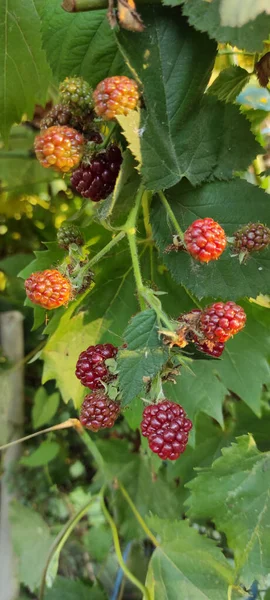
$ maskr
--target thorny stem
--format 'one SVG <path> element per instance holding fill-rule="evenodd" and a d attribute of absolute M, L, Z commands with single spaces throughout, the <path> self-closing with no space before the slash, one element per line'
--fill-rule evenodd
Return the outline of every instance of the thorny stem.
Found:
<path fill-rule="evenodd" d="M 85 516 L 89 510 L 92 504 L 99 496 L 95 494 L 90 500 L 78 513 L 67 522 L 54 541 L 51 547 L 42 576 L 39 594 L 39 600 L 43 600 L 45 590 L 47 573 L 49 569 L 51 563 L 55 556 L 59 555 L 64 545 L 79 521 Z"/>
<path fill-rule="evenodd" d="M 151 596 L 148 588 L 143 585 L 131 572 L 128 568 L 123 558 L 120 545 L 119 538 L 116 526 L 113 519 L 110 514 L 106 507 L 104 499 L 104 489 L 101 498 L 101 506 L 105 517 L 109 524 L 111 528 L 115 550 L 118 562 L 122 570 L 126 576 L 133 584 L 135 586 L 140 590 L 146 600 L 151 600 Z"/>
<path fill-rule="evenodd" d="M 184 241 L 184 234 L 172 210 L 169 203 L 166 198 L 163 192 L 164 191 L 159 191 L 158 194 L 171 222 L 175 229 L 175 233 L 177 233 L 180 238 L 183 243 Z"/>
<path fill-rule="evenodd" d="M 141 310 L 145 310 L 145 303 L 142 297 L 142 292 L 144 288 L 143 283 L 140 267 L 137 247 L 136 240 L 136 223 L 142 197 L 144 190 L 141 184 L 136 195 L 135 205 L 131 211 L 124 228 L 126 232 L 129 244 L 132 262 L 135 280 L 138 293 Z"/>
<path fill-rule="evenodd" d="M 116 236 L 112 238 L 112 240 L 97 253 L 80 271 L 80 275 L 83 275 L 84 272 L 86 272 L 100 260 L 120 241 L 125 237 L 126 233 L 125 231 L 120 231 Z"/>
<path fill-rule="evenodd" d="M 138 511 L 124 486 L 117 480 L 118 486 L 122 494 L 126 500 L 130 507 L 134 515 L 147 536 L 152 542 L 155 547 L 157 547 L 160 545 L 158 541 L 154 535 L 150 530 Z"/>

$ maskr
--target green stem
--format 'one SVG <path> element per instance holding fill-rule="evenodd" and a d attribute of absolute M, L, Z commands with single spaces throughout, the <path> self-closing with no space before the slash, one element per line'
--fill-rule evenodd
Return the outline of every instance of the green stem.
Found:
<path fill-rule="evenodd" d="M 158 541 L 151 531 L 150 530 L 138 511 L 124 486 L 118 481 L 118 486 L 122 494 L 128 503 L 133 513 L 137 520 L 149 539 L 150 539 L 155 547 L 157 547 L 160 545 Z"/>
<path fill-rule="evenodd" d="M 102 248 L 102 250 L 95 255 L 80 271 L 80 275 L 83 275 L 83 273 L 88 271 L 93 266 L 98 262 L 120 241 L 125 237 L 126 233 L 125 231 L 120 231 L 107 245 Z"/>
<path fill-rule="evenodd" d="M 92 455 L 97 464 L 99 468 L 103 473 L 104 469 L 104 462 L 103 458 L 96 445 L 90 436 L 85 429 L 83 429 L 77 432 L 79 433 L 81 439 L 84 443 Z"/>
<path fill-rule="evenodd" d="M 142 293 L 144 288 L 143 283 L 140 267 L 137 245 L 136 240 L 136 223 L 142 197 L 144 190 L 142 185 L 140 185 L 136 197 L 134 206 L 130 213 L 124 228 L 126 232 L 128 240 L 132 262 L 134 275 L 135 280 L 138 293 L 141 310 L 145 310 L 145 303 L 142 297 Z"/>
<path fill-rule="evenodd" d="M 184 234 L 172 210 L 169 203 L 166 198 L 163 192 L 164 191 L 159 191 L 158 194 L 163 205 L 170 219 L 172 224 L 174 227 L 176 232 L 180 238 L 183 243 L 184 241 Z"/>
<path fill-rule="evenodd" d="M 78 523 L 82 518 L 89 510 L 92 504 L 99 496 L 95 494 L 91 499 L 83 508 L 79 510 L 77 514 L 68 521 L 55 539 L 51 547 L 42 576 L 39 594 L 39 600 L 43 600 L 46 584 L 46 579 L 49 568 L 52 561 L 56 555 L 59 556 L 62 549 L 68 538 Z"/>
<path fill-rule="evenodd" d="M 161 304 L 159 300 L 155 295 L 153 291 L 149 288 L 144 287 L 141 293 L 143 297 L 147 303 L 156 313 L 159 320 L 165 324 L 167 328 L 171 331 L 174 331 L 175 329 L 172 322 L 171 322 L 167 316 L 163 311 Z"/>
<path fill-rule="evenodd" d="M 104 515 L 108 522 L 111 528 L 115 550 L 118 562 L 122 570 L 125 575 L 131 582 L 135 586 L 140 590 L 146 600 L 151 600 L 150 590 L 142 584 L 131 572 L 128 568 L 123 558 L 121 550 L 119 538 L 116 526 L 113 519 L 110 514 L 106 507 L 103 494 L 101 500 L 101 505 Z"/>

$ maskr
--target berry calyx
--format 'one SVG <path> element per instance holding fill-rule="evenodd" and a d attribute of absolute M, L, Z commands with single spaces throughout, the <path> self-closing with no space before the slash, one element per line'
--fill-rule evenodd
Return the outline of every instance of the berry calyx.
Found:
<path fill-rule="evenodd" d="M 223 342 L 219 342 L 213 343 L 208 340 L 204 340 L 206 341 L 199 342 L 195 342 L 195 345 L 198 350 L 203 353 L 213 357 L 215 358 L 219 358 L 222 354 L 225 348 L 225 344 Z"/>
<path fill-rule="evenodd" d="M 103 387 L 102 382 L 107 383 L 115 379 L 115 375 L 111 374 L 105 363 L 106 359 L 114 358 L 118 352 L 117 348 L 110 344 L 97 344 L 99 345 L 89 347 L 80 354 L 76 365 L 76 369 L 75 373 L 77 377 L 85 387 L 89 387 L 93 390 L 102 389 Z"/>
<path fill-rule="evenodd" d="M 94 156 L 89 164 L 81 164 L 79 168 L 74 172 L 71 178 L 71 184 L 78 193 L 85 198 L 90 198 L 92 201 L 97 202 L 105 198 L 113 191 L 122 161 L 122 156 L 120 148 L 113 144 L 105 150 L 100 152 Z"/>
<path fill-rule="evenodd" d="M 79 110 L 79 112 L 93 106 L 92 89 L 90 85 L 80 77 L 68 77 L 59 85 L 60 98 L 62 103 L 68 106 Z"/>
<path fill-rule="evenodd" d="M 188 434 L 192 427 L 192 422 L 187 418 L 184 409 L 179 405 L 166 399 L 164 401 L 147 406 L 143 412 L 143 419 L 141 423 L 141 431 L 143 436 L 147 437 L 150 449 L 162 459 L 176 460 L 185 450 L 188 440 Z"/>
<path fill-rule="evenodd" d="M 42 271 L 34 272 L 25 282 L 26 293 L 30 301 L 48 310 L 52 310 L 68 303 L 72 296 L 72 287 L 70 281 L 65 277 L 56 269 L 50 269 Z"/>
<path fill-rule="evenodd" d="M 80 413 L 80 421 L 83 426 L 91 431 L 96 432 L 101 429 L 114 427 L 113 426 L 120 412 L 120 404 L 110 399 L 105 393 L 99 392 L 94 392 L 85 396 Z"/>
<path fill-rule="evenodd" d="M 57 240 L 59 247 L 67 250 L 71 244 L 75 244 L 78 246 L 84 246 L 84 239 L 79 228 L 76 225 L 66 224 L 59 228 L 57 235 Z"/>
<path fill-rule="evenodd" d="M 233 251 L 239 254 L 243 254 L 243 258 L 245 258 L 251 253 L 257 251 L 261 251 L 267 248 L 270 244 L 270 229 L 261 223 L 251 223 L 246 225 L 237 231 L 234 235 Z"/>
<path fill-rule="evenodd" d="M 202 312 L 200 319 L 200 328 L 204 337 L 215 343 L 220 342 L 224 343 L 231 337 L 243 329 L 246 321 L 246 314 L 242 307 L 231 301 L 225 302 L 227 303 L 219 302 L 213 304 Z"/>
<path fill-rule="evenodd" d="M 37 158 L 43 167 L 52 169 L 59 172 L 66 173 L 72 171 L 80 162 L 82 157 L 84 144 L 84 136 L 74 129 L 66 126 L 54 126 L 42 131 L 35 139 L 34 145 Z"/>
<path fill-rule="evenodd" d="M 137 82 L 125 76 L 114 76 L 105 79 L 98 84 L 93 94 L 95 113 L 105 120 L 113 120 L 118 115 L 127 115 L 129 111 L 135 109 L 139 100 L 139 94 Z"/>
<path fill-rule="evenodd" d="M 202 262 L 208 263 L 210 261 L 218 259 L 225 249 L 227 242 L 225 232 L 221 226 L 211 218 L 206 218 L 202 219 L 198 219 L 193 222 L 184 233 L 184 240 L 188 253 L 194 258 Z"/>

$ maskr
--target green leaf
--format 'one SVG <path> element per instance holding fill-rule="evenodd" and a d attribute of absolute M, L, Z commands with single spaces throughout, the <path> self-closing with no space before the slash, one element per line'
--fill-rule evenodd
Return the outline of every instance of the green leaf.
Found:
<path fill-rule="evenodd" d="M 98 527 L 96 526 L 91 527 L 84 537 L 84 543 L 87 550 L 91 557 L 95 560 L 99 562 L 103 562 L 108 554 L 112 546 L 112 539 L 111 532 L 106 525 L 102 525 Z"/>
<path fill-rule="evenodd" d="M 58 453 L 59 453 L 60 447 L 58 443 L 47 440 L 42 442 L 38 448 L 28 456 L 23 456 L 20 460 L 20 464 L 24 465 L 24 466 L 32 468 L 47 465 L 50 461 L 54 460 Z"/>
<path fill-rule="evenodd" d="M 82 582 L 78 580 L 73 580 L 58 576 L 53 587 L 49 590 L 47 590 L 45 596 L 45 600 L 91 600 L 105 600 L 105 595 L 103 591 L 96 587 L 91 587 Z"/>
<path fill-rule="evenodd" d="M 227 102 L 234 102 L 244 86 L 247 84 L 250 78 L 250 74 L 244 69 L 238 66 L 231 66 L 228 68 L 223 70 L 218 76 L 208 90 L 209 94 L 217 96 L 219 100 Z"/>
<path fill-rule="evenodd" d="M 148 377 L 152 378 L 157 374 L 167 358 L 167 354 L 161 341 L 158 334 L 158 325 L 155 310 L 149 309 L 140 313 L 133 318 L 124 333 L 123 336 L 128 348 L 120 350 L 118 357 L 119 379 L 120 389 L 123 395 L 122 405 L 126 405 L 141 392 L 144 386 L 144 377 Z"/>
<path fill-rule="evenodd" d="M 108 23 L 106 10 L 98 10 L 80 13 L 68 13 L 63 10 L 60 3 L 50 0 L 46 0 L 42 22 L 44 46 L 54 75 L 57 81 L 62 81 L 66 76 L 79 75 L 88 81 L 93 87 L 104 78 L 111 75 L 129 73 L 117 47 L 114 35 Z"/>
<path fill-rule="evenodd" d="M 115 439 L 111 441 L 107 440 L 97 442 L 98 449 L 102 454 L 104 461 L 104 469 L 105 479 L 109 482 L 117 479 L 125 486 L 137 509 L 143 518 L 151 511 L 161 517 L 165 517 L 175 519 L 179 514 L 179 490 L 174 481 L 169 483 L 167 479 L 166 470 L 161 470 L 153 476 L 152 464 L 148 457 L 137 453 L 130 453 L 127 441 Z M 114 502 L 117 506 L 116 512 L 121 534 L 129 539 L 144 539 L 145 535 L 143 531 L 133 515 L 129 506 L 117 486 L 114 492 Z"/>
<path fill-rule="evenodd" d="M 36 258 L 25 267 L 17 276 L 25 279 L 29 277 L 33 272 L 50 268 L 55 268 L 63 259 L 65 255 L 65 251 L 59 248 L 57 242 L 47 242 L 43 244 L 47 249 L 40 251 L 35 251 L 34 253 Z"/>
<path fill-rule="evenodd" d="M 181 403 L 193 422 L 197 414 L 203 411 L 223 425 L 222 407 L 223 401 L 228 391 L 233 392 L 243 400 L 257 416 L 261 416 L 261 396 L 262 386 L 270 381 L 270 369 L 268 364 L 270 336 L 268 322 L 260 323 L 260 315 L 265 312 L 261 307 L 245 304 L 244 308 L 247 314 L 247 323 L 245 329 L 226 343 L 226 347 L 221 359 L 217 361 L 210 360 L 195 360 L 191 366 L 191 371 L 183 369 L 175 385 L 166 385 L 168 397 Z M 190 441 L 194 441 L 195 426 L 190 435 Z"/>
<path fill-rule="evenodd" d="M 154 516 L 147 519 L 150 528 L 157 532 L 161 538 L 161 543 L 155 550 L 151 558 L 146 580 L 146 584 L 149 588 L 154 590 L 154 600 L 177 600 L 181 597 L 190 600 L 227 600 L 228 588 L 233 582 L 233 570 L 219 548 L 217 548 L 214 542 L 201 535 L 194 529 L 190 527 L 188 521 L 175 521 L 163 520 Z"/>
<path fill-rule="evenodd" d="M 45 97 L 50 77 L 50 70 L 47 64 L 42 44 L 40 32 L 40 23 L 35 0 L 2 0 L 1 4 L 0 49 L 1 60 L 0 65 L 0 130 L 5 142 L 7 142 L 10 129 L 14 122 L 20 122 L 24 112 L 31 118 L 36 102 L 45 102 Z M 20 57 L 20 65 L 18 68 L 18 57 Z"/>
<path fill-rule="evenodd" d="M 47 525 L 40 515 L 33 510 L 24 506 L 19 503 L 14 501 L 11 505 L 10 510 L 11 531 L 13 547 L 18 563 L 18 573 L 19 581 L 28 587 L 33 593 L 40 584 L 42 573 L 45 566 L 49 551 L 53 541 L 53 538 Z"/>
<path fill-rule="evenodd" d="M 186 120 L 190 126 L 192 110 L 196 108 L 202 97 L 211 71 L 216 50 L 215 45 L 204 35 L 200 34 L 189 28 L 179 9 L 172 10 L 156 6 L 141 9 L 142 17 L 146 27 L 144 32 L 140 34 L 140 44 L 138 44 L 138 36 L 122 29 L 118 35 L 121 50 L 143 85 L 143 96 L 147 111 L 142 110 L 140 127 L 142 162 L 142 172 L 146 186 L 150 189 L 157 189 L 169 187 L 175 184 L 184 176 L 190 161 L 185 161 L 184 156 L 190 145 L 190 140 L 185 145 Z"/>
<path fill-rule="evenodd" d="M 260 580 L 269 572 L 270 550 L 270 539 L 268 533 L 270 513 L 270 498 L 269 494 L 270 478 L 270 453 L 260 453 L 251 435 L 241 437 L 229 448 L 225 448 L 222 452 L 222 457 L 216 460 L 211 468 L 205 469 L 188 485 L 192 492 L 189 501 L 189 515 L 195 518 L 213 520 L 217 528 L 226 534 L 229 547 L 233 550 L 237 572 L 245 586 L 249 588 L 254 579 Z"/>
<path fill-rule="evenodd" d="M 222 26 L 241 27 L 250 21 L 254 20 L 260 13 L 265 13 L 269 15 L 270 13 L 269 0 L 257 0 L 255 4 L 253 0 L 239 0 L 236 4 L 234 0 L 221 0 L 220 9 L 221 22 Z"/>
<path fill-rule="evenodd" d="M 222 26 L 220 12 L 221 0 L 213 0 L 210 2 L 206 2 L 195 0 L 185 0 L 183 8 L 183 12 L 188 18 L 191 25 L 201 31 L 207 32 L 210 37 L 215 39 L 220 42 L 229 43 L 236 46 L 240 49 L 244 49 L 250 52 L 263 51 L 264 40 L 268 38 L 270 27 L 270 17 L 263 14 L 258 15 L 255 20 L 246 24 L 242 27 L 226 27 Z M 178 0 L 165 0 L 166 4 L 174 5 L 179 3 Z M 238 8 L 239 3 L 237 1 L 234 8 Z M 254 5 L 256 7 L 257 1 Z"/>
<path fill-rule="evenodd" d="M 57 392 L 49 396 L 48 395 L 44 387 L 40 387 L 37 391 L 34 398 L 34 404 L 32 410 L 32 421 L 34 429 L 38 429 L 44 425 L 50 422 L 54 416 L 58 408 L 60 398 Z"/>
<path fill-rule="evenodd" d="M 151 220 L 153 228 L 154 238 L 158 245 L 162 256 L 162 260 L 169 269 L 175 281 L 185 286 L 199 298 L 208 297 L 236 300 L 244 296 L 256 297 L 259 293 L 268 294 L 270 282 L 270 250 L 254 253 L 245 264 L 240 265 L 237 257 L 231 258 L 229 247 L 218 260 L 205 265 L 194 260 L 185 252 L 172 252 L 168 254 L 164 253 L 165 248 L 172 243 L 172 235 L 176 233 L 166 217 L 165 210 L 157 198 L 153 204 Z M 234 232 L 247 222 L 267 222 L 269 218 L 268 195 L 259 188 L 242 180 L 236 180 L 229 182 L 222 182 L 208 183 L 195 189 L 187 182 L 183 182 L 166 193 L 167 198 L 179 223 L 184 231 L 194 219 L 212 216 L 224 228 L 227 236 L 232 236 Z"/>

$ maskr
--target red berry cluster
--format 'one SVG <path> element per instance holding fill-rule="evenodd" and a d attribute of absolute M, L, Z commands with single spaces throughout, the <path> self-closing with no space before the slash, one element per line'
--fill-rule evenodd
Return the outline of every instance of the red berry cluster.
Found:
<path fill-rule="evenodd" d="M 189 226 L 184 235 L 184 240 L 186 248 L 190 255 L 201 262 L 209 263 L 209 261 L 218 259 L 225 249 L 227 244 L 225 232 L 222 227 L 211 218 L 206 218 L 202 219 L 197 219 Z"/>
<path fill-rule="evenodd" d="M 246 320 L 246 314 L 242 307 L 231 301 L 225 303 L 221 302 L 215 303 L 203 310 L 195 309 L 185 314 L 181 315 L 178 319 L 180 326 L 177 330 L 175 340 L 171 343 L 183 346 L 192 341 L 200 351 L 216 358 L 220 357 L 224 350 L 226 341 L 244 328 Z"/>
<path fill-rule="evenodd" d="M 143 436 L 147 437 L 150 449 L 162 459 L 176 460 L 185 449 L 188 441 L 188 434 L 192 427 L 192 422 L 187 418 L 184 409 L 179 405 L 166 399 L 164 401 L 147 406 L 143 412 L 143 419 L 141 423 L 141 431 Z"/>
<path fill-rule="evenodd" d="M 106 120 L 113 120 L 118 115 L 127 115 L 129 111 L 135 109 L 138 104 L 139 98 L 139 93 L 137 83 L 133 80 L 125 76 L 113 76 L 105 79 L 98 84 L 93 94 L 96 114 Z"/>
<path fill-rule="evenodd" d="M 101 429 L 114 427 L 113 426 L 120 412 L 120 404 L 110 399 L 105 393 L 99 392 L 94 392 L 85 396 L 80 413 L 80 421 L 83 426 L 95 433 Z"/>
<path fill-rule="evenodd" d="M 99 345 L 89 347 L 80 354 L 76 366 L 76 375 L 83 385 L 92 389 L 93 390 L 101 389 L 104 387 L 101 382 L 107 383 L 115 377 L 110 372 L 105 363 L 107 359 L 113 358 L 117 355 L 118 349 L 110 344 L 97 344 Z"/>

